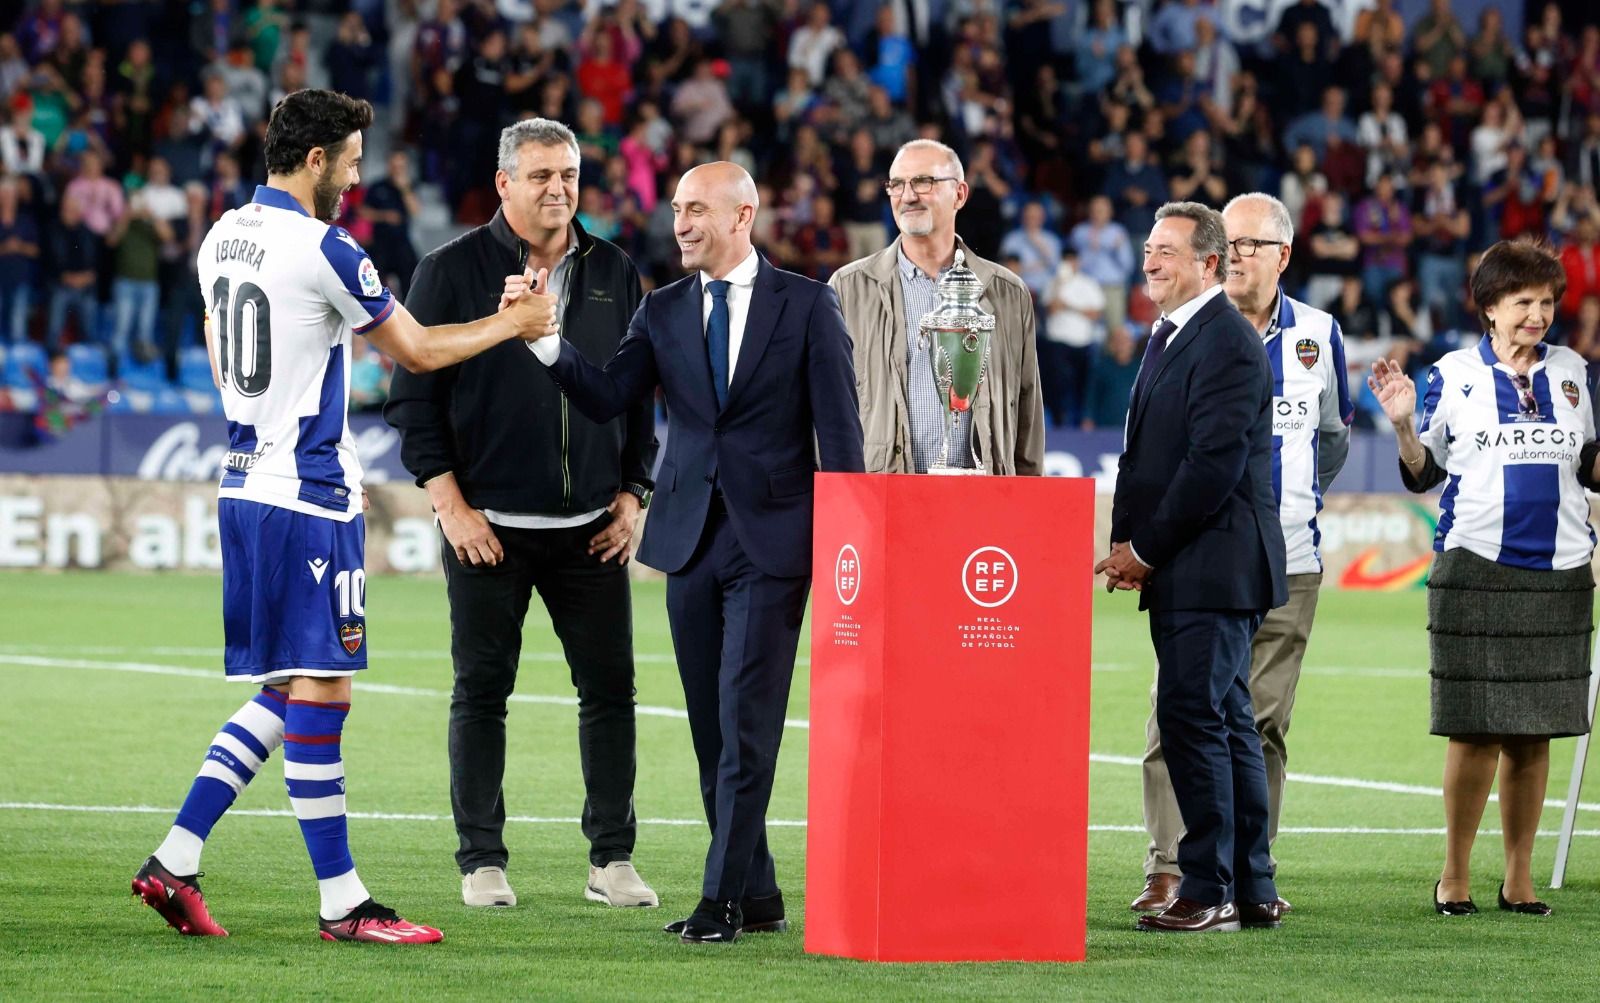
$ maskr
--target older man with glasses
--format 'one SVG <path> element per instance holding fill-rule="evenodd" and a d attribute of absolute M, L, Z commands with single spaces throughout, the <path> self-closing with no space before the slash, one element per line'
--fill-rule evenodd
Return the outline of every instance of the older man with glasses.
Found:
<path fill-rule="evenodd" d="M 986 381 L 971 410 L 959 416 L 955 435 L 971 444 L 971 450 L 951 450 L 950 463 L 971 465 L 978 456 L 992 474 L 1041 475 L 1044 451 L 1044 420 L 1035 337 L 1036 320 L 1032 296 L 1020 278 L 1004 267 L 976 256 L 956 234 L 955 217 L 969 195 L 963 167 L 951 147 L 921 138 L 900 147 L 884 185 L 900 235 L 888 248 L 844 266 L 828 281 L 837 293 L 853 340 L 867 472 L 925 473 L 938 456 L 944 433 L 944 413 L 934 385 L 928 347 L 916 337 L 922 316 L 938 306 L 937 281 L 953 264 L 958 249 L 984 289 L 979 304 L 996 317 Z"/>
<path fill-rule="evenodd" d="M 1286 737 L 1322 578 L 1317 519 L 1323 493 L 1342 468 L 1349 448 L 1349 425 L 1353 417 L 1342 337 L 1337 322 L 1328 314 L 1289 297 L 1279 283 L 1288 265 L 1294 236 L 1291 215 L 1282 202 L 1267 194 L 1251 193 L 1233 198 L 1222 212 L 1229 251 L 1222 291 L 1260 336 L 1270 364 L 1273 381 L 1272 446 L 1273 488 L 1286 549 L 1288 604 L 1269 611 L 1252 640 L 1248 686 L 1267 773 L 1269 847 L 1277 836 L 1287 760 Z M 1184 829 L 1162 748 L 1154 712 L 1147 727 L 1148 743 L 1143 765 L 1144 818 L 1150 841 L 1145 860 L 1146 886 L 1131 908 L 1156 913 L 1170 906 L 1179 884 L 1178 845 Z"/>

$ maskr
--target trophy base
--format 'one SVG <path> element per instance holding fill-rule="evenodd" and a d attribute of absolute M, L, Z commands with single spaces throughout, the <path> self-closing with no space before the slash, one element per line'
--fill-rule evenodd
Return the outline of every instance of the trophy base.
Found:
<path fill-rule="evenodd" d="M 926 472 L 932 475 L 986 475 L 986 470 L 975 467 L 970 468 L 941 465 L 934 464 L 929 466 Z"/>

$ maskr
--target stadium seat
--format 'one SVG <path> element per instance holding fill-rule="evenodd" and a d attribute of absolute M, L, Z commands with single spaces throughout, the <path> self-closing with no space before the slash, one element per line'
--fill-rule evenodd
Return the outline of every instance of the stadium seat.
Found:
<path fill-rule="evenodd" d="M 48 376 L 48 357 L 42 346 L 32 342 L 19 342 L 5 351 L 4 382 L 7 386 L 20 389 L 30 389 L 35 385 L 29 374 L 34 371 L 41 379 Z"/>
<path fill-rule="evenodd" d="M 155 414 L 168 415 L 186 415 L 192 413 L 192 409 L 184 392 L 170 384 L 164 383 L 154 390 L 150 411 Z"/>
<path fill-rule="evenodd" d="M 165 361 L 159 358 L 146 362 L 141 361 L 130 351 L 123 356 L 119 368 L 119 380 L 126 388 L 153 393 L 161 389 L 170 387 L 166 374 Z"/>
<path fill-rule="evenodd" d="M 66 352 L 73 377 L 85 384 L 100 389 L 109 382 L 109 373 L 105 351 L 98 346 L 79 343 L 69 347 Z"/>
<path fill-rule="evenodd" d="M 179 355 L 178 382 L 182 389 L 209 394 L 214 391 L 214 387 L 210 360 L 207 350 L 202 346 L 193 346 L 182 349 Z"/>

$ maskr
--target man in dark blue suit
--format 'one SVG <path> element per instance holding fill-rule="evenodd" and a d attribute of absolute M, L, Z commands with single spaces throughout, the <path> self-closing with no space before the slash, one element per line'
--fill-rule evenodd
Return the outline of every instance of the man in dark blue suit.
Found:
<path fill-rule="evenodd" d="M 690 917 L 666 927 L 687 942 L 727 944 L 743 932 L 782 930 L 787 924 L 764 829 L 810 576 L 814 471 L 863 471 L 863 434 L 858 415 L 852 347 L 836 296 L 826 285 L 775 268 L 751 248 L 751 226 L 758 208 L 755 184 L 742 167 L 726 162 L 698 166 L 682 176 L 672 203 L 683 266 L 695 273 L 644 296 L 614 357 L 601 370 L 568 342 L 547 338 L 531 346 L 573 404 L 590 419 L 604 422 L 662 387 L 668 411 L 667 442 L 638 559 L 668 574 L 668 611 L 712 838 L 706 861 L 701 901 Z"/>
<path fill-rule="evenodd" d="M 1177 851 L 1182 878 L 1176 901 L 1162 913 L 1140 917 L 1139 929 L 1166 932 L 1235 931 L 1244 926 L 1277 927 L 1282 919 L 1268 846 L 1268 797 L 1264 762 L 1248 689 L 1251 641 L 1266 611 L 1286 602 L 1285 549 L 1272 486 L 1272 373 L 1258 334 L 1221 292 L 1229 255 L 1222 215 L 1196 202 L 1163 205 L 1143 251 L 1149 294 L 1163 314 L 1149 341 L 1131 401 L 1113 506 L 1110 555 L 1095 567 L 1107 575 L 1107 588 L 1140 590 L 1158 661 L 1156 711 L 1162 746 L 1186 831 Z"/>

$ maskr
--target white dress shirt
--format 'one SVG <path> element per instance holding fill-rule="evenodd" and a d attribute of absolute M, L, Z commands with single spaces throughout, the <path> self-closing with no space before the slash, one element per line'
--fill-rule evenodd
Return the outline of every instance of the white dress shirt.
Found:
<path fill-rule="evenodd" d="M 728 374 L 730 387 L 736 372 L 753 291 L 753 284 L 758 272 L 760 259 L 753 247 L 746 257 L 724 277 L 730 284 L 727 294 L 729 317 Z M 707 330 L 714 300 L 707 285 L 715 278 L 702 270 L 699 275 L 702 289 L 702 333 Z"/>
<path fill-rule="evenodd" d="M 1186 325 L 1210 300 L 1223 293 L 1223 287 L 1220 283 L 1207 289 L 1158 320 L 1155 327 L 1159 327 L 1162 319 L 1171 321 L 1175 329 L 1169 337 L 1168 344 L 1181 332 Z"/>

